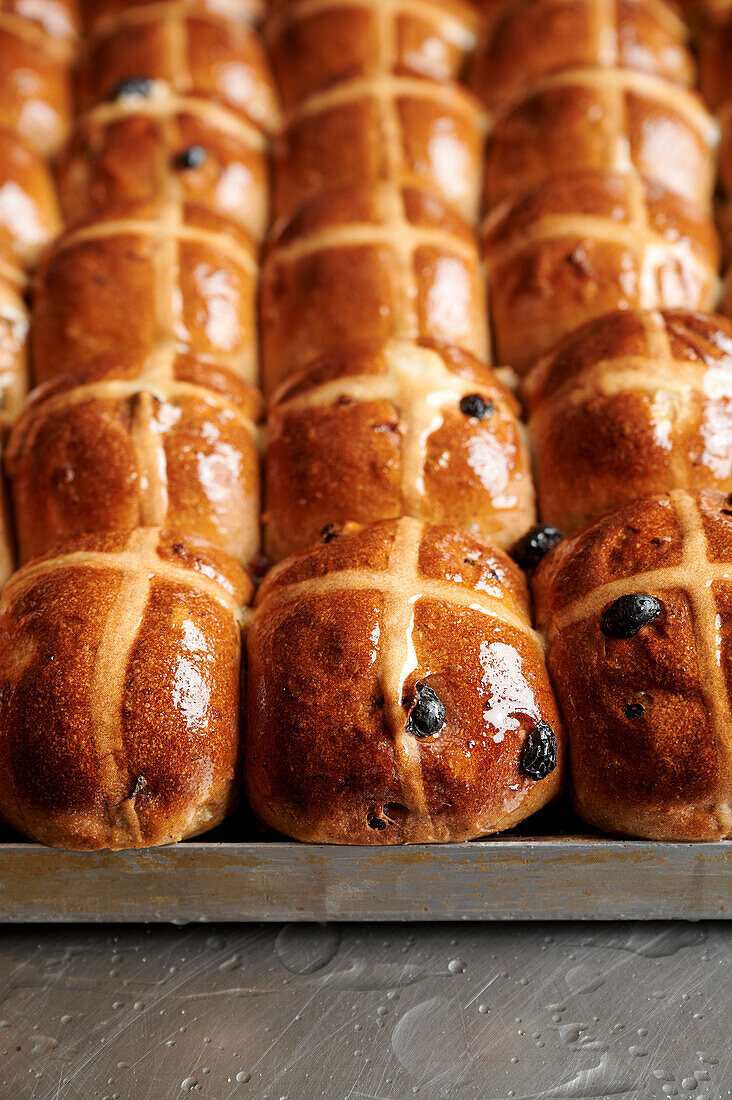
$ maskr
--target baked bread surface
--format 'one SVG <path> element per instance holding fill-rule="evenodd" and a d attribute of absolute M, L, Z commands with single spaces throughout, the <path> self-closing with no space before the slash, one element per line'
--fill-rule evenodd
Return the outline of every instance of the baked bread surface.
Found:
<path fill-rule="evenodd" d="M 567 726 L 570 750 L 571 786 L 576 809 L 586 822 L 610 832 L 667 840 L 716 840 L 732 835 L 732 718 L 730 711 L 732 592 L 732 512 L 729 496 L 713 489 L 694 495 L 681 490 L 636 501 L 565 538 L 544 558 L 534 577 L 537 622 L 549 639 L 548 665 Z M 653 608 L 638 621 L 628 620 L 628 607 L 615 601 L 640 596 Z"/>
<path fill-rule="evenodd" d="M 256 813 L 268 825 L 298 840 L 327 843 L 383 844 L 464 840 L 509 828 L 554 797 L 561 785 L 563 738 L 537 638 L 531 629 L 525 581 L 515 564 L 487 541 L 450 526 L 426 526 L 410 518 L 386 521 L 294 555 L 272 571 L 261 585 L 248 638 L 248 725 L 246 739 L 246 775 L 249 798 Z M 522 750 L 540 722 L 550 726 L 560 763 L 542 780 L 531 779 L 521 768 Z M 442 724 L 431 737 L 414 734 L 410 716 L 426 688 L 439 702 Z"/>
<path fill-rule="evenodd" d="M 97 535 L 72 542 L 19 570 L 4 589 L 0 607 L 0 798 L 5 821 L 31 838 L 58 847 L 81 849 L 145 847 L 179 840 L 214 827 L 234 805 L 240 765 L 239 732 L 240 610 L 251 594 L 251 582 L 230 558 L 197 541 L 186 541 L 154 529 L 140 528 L 133 532 Z"/>

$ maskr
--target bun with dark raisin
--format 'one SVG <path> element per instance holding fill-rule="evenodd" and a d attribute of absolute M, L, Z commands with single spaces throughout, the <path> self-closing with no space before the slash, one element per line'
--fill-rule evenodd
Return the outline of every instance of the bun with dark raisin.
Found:
<path fill-rule="evenodd" d="M 548 663 L 568 730 L 571 786 L 577 812 L 589 823 L 609 832 L 665 840 L 714 840 L 732 836 L 732 508 L 726 495 L 711 489 L 694 495 L 681 490 L 636 501 L 565 538 L 541 561 L 534 578 L 537 619 L 548 640 Z"/>
<path fill-rule="evenodd" d="M 536 811 L 557 795 L 562 783 L 564 740 L 538 637 L 531 628 L 526 584 L 517 566 L 490 543 L 457 527 L 431 526 L 406 518 L 384 521 L 298 553 L 274 568 L 261 584 L 248 637 L 249 709 L 246 749 L 246 783 L 253 808 L 264 823 L 297 840 L 324 843 L 387 844 L 460 841 L 508 829 Z"/>

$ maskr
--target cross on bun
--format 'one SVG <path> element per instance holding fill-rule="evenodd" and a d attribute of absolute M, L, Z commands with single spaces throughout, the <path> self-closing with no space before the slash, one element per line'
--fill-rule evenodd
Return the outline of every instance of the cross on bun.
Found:
<path fill-rule="evenodd" d="M 51 381 L 36 390 L 15 424 L 6 449 L 6 468 L 14 501 L 20 560 L 25 561 L 80 535 L 163 525 L 182 535 L 198 537 L 222 549 L 244 565 L 259 549 L 259 454 L 255 423 L 262 409 L 260 393 L 225 369 L 165 347 L 144 355 L 111 353 L 83 370 Z"/>
<path fill-rule="evenodd" d="M 587 321 L 618 308 L 713 310 L 718 296 L 719 239 L 711 222 L 699 209 L 653 183 L 644 183 L 636 173 L 625 174 L 583 171 L 556 176 L 515 201 L 499 205 L 486 220 L 483 230 L 496 358 L 511 365 L 522 374 L 558 340 Z"/>
<path fill-rule="evenodd" d="M 384 844 L 465 840 L 509 828 L 548 802 L 560 790 L 564 742 L 538 639 L 531 628 L 525 583 L 519 569 L 493 545 L 456 527 L 425 526 L 412 518 L 381 522 L 297 554 L 273 569 L 261 585 L 248 638 L 249 717 L 246 738 L 246 781 L 251 804 L 262 821 L 290 837 L 317 843 Z"/>
<path fill-rule="evenodd" d="M 108 212 L 104 218 L 74 227 L 61 235 L 43 258 L 37 278 L 32 336 L 34 373 L 36 383 L 86 367 L 101 354 L 114 351 L 146 354 L 162 342 L 211 359 L 253 383 L 257 368 L 256 303 L 258 268 L 254 243 L 243 228 L 202 207 L 188 206 L 174 201 L 163 205 L 125 207 Z"/>
<path fill-rule="evenodd" d="M 127 19 L 145 17 L 146 10 L 152 9 L 149 13 L 152 18 L 159 14 L 162 0 L 80 0 L 82 23 L 87 35 L 94 37 L 100 37 Z M 267 0 L 172 0 L 176 6 L 191 14 L 208 12 L 235 22 L 247 22 L 254 23 L 262 17 L 267 7 Z M 165 7 L 170 7 L 171 0 L 164 0 Z"/>
<path fill-rule="evenodd" d="M 60 157 L 58 167 L 59 189 L 65 217 L 71 224 L 103 217 L 109 210 L 131 204 L 162 205 L 172 196 L 185 203 L 201 205 L 244 226 L 255 239 L 262 239 L 269 220 L 269 186 L 266 137 L 257 127 L 234 112 L 210 100 L 176 93 L 165 82 L 155 81 L 146 96 L 124 96 L 96 105 L 78 119 L 71 137 Z"/>
<path fill-rule="evenodd" d="M 528 412 L 541 518 L 566 533 L 590 519 L 642 496 L 674 488 L 715 488 L 732 493 L 732 325 L 722 317 L 679 311 L 645 312 L 618 311 L 591 322 L 567 336 L 524 379 L 522 390 Z"/>
<path fill-rule="evenodd" d="M 561 541 L 542 561 L 534 577 L 537 621 L 549 640 L 548 664 L 567 726 L 570 747 L 571 787 L 577 812 L 590 824 L 611 832 L 667 840 L 713 840 L 732 836 L 732 756 L 730 699 L 732 596 L 732 512 L 728 496 L 711 488 L 695 495 L 679 490 L 634 502 Z"/>
<path fill-rule="evenodd" d="M 472 224 L 477 220 L 480 200 L 481 161 L 487 120 L 478 101 L 464 86 L 385 71 L 373 76 L 344 81 L 299 101 L 286 112 L 283 128 L 274 143 L 274 202 L 276 214 L 289 215 L 308 199 L 332 187 L 369 181 L 387 180 L 397 184 L 421 184 L 433 190 Z"/>
<path fill-rule="evenodd" d="M 476 45 L 480 19 L 476 6 L 464 0 L 336 0 L 289 0 L 279 4 L 265 26 L 265 36 L 284 105 L 290 106 L 317 92 L 321 92 L 336 84 L 386 71 L 412 74 L 442 81 L 459 78 L 465 61 Z"/>
<path fill-rule="evenodd" d="M 423 337 L 462 347 L 485 360 L 489 355 L 484 281 L 476 238 L 469 226 L 437 196 L 424 188 L 402 187 L 386 182 L 376 185 L 360 185 L 331 190 L 303 205 L 294 217 L 275 226 L 263 261 L 260 310 L 263 358 L 263 388 L 270 394 L 282 381 L 320 355 L 359 340 Z"/>
<path fill-rule="evenodd" d="M 362 343 L 331 353 L 285 383 L 270 403 L 265 460 L 265 551 L 274 561 L 316 542 L 324 530 L 333 535 L 347 522 L 362 524 L 406 514 L 428 522 L 455 524 L 493 539 L 500 546 L 509 546 L 536 521 L 528 457 L 518 420 L 519 403 L 490 370 L 467 352 L 441 345 L 394 341 Z"/>
<path fill-rule="evenodd" d="M 210 829 L 224 817 L 234 802 L 240 765 L 239 731 L 240 625 L 252 587 L 247 577 L 230 558 L 198 541 L 187 541 L 155 529 L 139 528 L 132 532 L 100 534 L 72 542 L 19 570 L 5 587 L 0 603 L 0 804 L 5 821 L 34 839 L 59 847 L 81 849 L 141 847 L 169 843 Z"/>
<path fill-rule="evenodd" d="M 688 30 L 664 0 L 615 0 L 611 4 L 600 0 L 509 0 L 500 5 L 490 24 L 490 32 L 476 59 L 472 82 L 481 99 L 492 107 L 517 94 L 536 81 L 551 74 L 582 67 L 621 68 L 650 74 L 683 84 L 693 83 L 695 74 L 693 59 L 687 47 Z"/>
<path fill-rule="evenodd" d="M 83 111 L 102 101 L 128 95 L 145 98 L 147 85 L 157 80 L 165 81 L 176 93 L 211 99 L 236 111 L 266 132 L 276 131 L 280 121 L 278 99 L 265 49 L 257 32 L 244 20 L 232 20 L 210 9 L 173 3 L 155 4 L 150 3 L 129 7 L 110 24 L 106 32 L 91 40 L 78 72 L 76 92 L 77 109 Z"/>

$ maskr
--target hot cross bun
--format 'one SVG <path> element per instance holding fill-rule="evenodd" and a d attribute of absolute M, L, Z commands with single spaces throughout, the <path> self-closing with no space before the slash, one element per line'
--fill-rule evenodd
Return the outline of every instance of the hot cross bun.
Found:
<path fill-rule="evenodd" d="M 566 338 L 527 375 L 523 384 L 536 470 L 541 518 L 566 533 L 592 518 L 642 496 L 675 488 L 732 490 L 732 324 L 721 317 L 679 311 L 659 312 L 617 311 L 580 328 Z"/>
<path fill-rule="evenodd" d="M 81 849 L 141 847 L 169 843 L 214 827 L 233 806 L 240 768 L 239 730 L 240 624 L 252 587 L 247 577 L 229 557 L 200 543 L 145 527 L 131 532 L 102 534 L 71 542 L 18 571 L 5 588 L 0 603 L 0 816 L 27 836 L 58 847 Z"/>
<path fill-rule="evenodd" d="M 479 26 L 479 13 L 473 4 L 465 0 L 318 0 L 289 0 L 277 5 L 265 28 L 272 63 L 285 106 L 290 106 L 313 94 L 349 80 L 371 76 L 380 72 L 410 73 L 440 81 L 459 78 L 466 58 L 475 48 Z"/>
<path fill-rule="evenodd" d="M 587 822 L 610 832 L 668 840 L 712 840 L 732 836 L 732 714 L 730 705 L 732 594 L 732 511 L 727 494 L 707 489 L 695 495 L 680 490 L 634 502 L 559 542 L 541 562 L 534 579 L 537 619 L 549 642 L 548 663 L 569 736 L 571 783 L 576 809 Z"/>
<path fill-rule="evenodd" d="M 7 252 L 14 263 L 25 269 L 32 269 L 41 250 L 60 231 L 60 217 L 56 192 L 51 171 L 46 161 L 11 129 L 0 126 L 0 250 Z"/>
<path fill-rule="evenodd" d="M 130 203 L 163 204 L 171 198 L 204 206 L 242 225 L 258 240 L 263 236 L 269 220 L 269 188 L 266 136 L 248 120 L 210 100 L 177 94 L 165 82 L 155 81 L 148 95 L 122 95 L 112 101 L 99 104 L 78 119 L 71 138 L 62 152 L 58 167 L 59 187 L 64 213 L 70 224 L 102 217 L 110 210 Z"/>
<path fill-rule="evenodd" d="M 236 111 L 265 131 L 274 131 L 280 122 L 278 100 L 266 53 L 258 33 L 244 20 L 232 20 L 214 11 L 174 3 L 150 4 L 126 8 L 124 14 L 111 25 L 107 33 L 91 41 L 78 74 L 77 85 L 77 107 L 83 111 L 102 101 L 126 94 L 144 97 L 155 80 L 165 81 L 178 94 L 212 99 Z"/>
<path fill-rule="evenodd" d="M 6 468 L 13 495 L 20 560 L 25 561 L 79 535 L 145 526 L 165 526 L 183 535 L 197 536 L 222 548 L 243 564 L 249 561 L 259 549 L 259 453 L 255 424 L 261 411 L 260 393 L 228 370 L 163 347 L 147 355 L 111 353 L 76 374 L 65 374 L 37 389 L 14 426 L 6 451 Z"/>
<path fill-rule="evenodd" d="M 476 238 L 470 227 L 435 194 L 425 189 L 384 184 L 351 186 L 329 191 L 305 204 L 289 222 L 281 222 L 272 233 L 262 269 L 261 308 L 264 389 L 270 394 L 280 382 L 318 356 L 346 344 L 370 338 L 429 338 L 466 348 L 485 361 L 489 355 L 484 281 Z"/>
<path fill-rule="evenodd" d="M 332 538 L 345 522 L 368 523 L 405 514 L 433 523 L 452 523 L 493 539 L 501 547 L 511 544 L 535 522 L 533 490 L 528 458 L 518 421 L 518 402 L 490 370 L 465 351 L 445 346 L 394 341 L 365 343 L 336 351 L 284 384 L 270 404 L 265 461 L 265 550 L 273 560 L 316 542 L 324 530 Z"/>
<path fill-rule="evenodd" d="M 480 199 L 481 162 L 487 120 L 477 100 L 462 85 L 385 72 L 376 75 L 344 81 L 308 97 L 287 111 L 282 132 L 274 142 L 274 203 L 277 214 L 290 214 L 306 200 L 328 188 L 367 181 L 389 180 L 401 184 L 422 184 L 436 192 L 470 222 L 477 221 Z"/>
<path fill-rule="evenodd" d="M 252 807 L 264 823 L 291 837 L 317 843 L 383 844 L 464 840 L 509 828 L 548 802 L 561 788 L 563 737 L 544 665 L 541 645 L 531 628 L 525 584 L 518 568 L 493 545 L 457 527 L 424 525 L 412 518 L 381 522 L 293 556 L 271 571 L 261 586 L 248 638 L 249 717 L 246 739 L 246 780 Z"/>
<path fill-rule="evenodd" d="M 112 30 L 121 22 L 131 18 L 145 17 L 146 9 L 152 9 L 151 15 L 161 7 L 161 0 L 81 0 L 80 6 L 83 27 L 88 35 L 99 37 Z M 172 0 L 177 6 L 192 14 L 209 12 L 236 22 L 244 21 L 253 23 L 262 18 L 267 8 L 267 0 Z M 167 7 L 171 0 L 162 0 Z"/>
<path fill-rule="evenodd" d="M 644 183 L 636 173 L 583 172 L 568 172 L 552 179 L 516 200 L 499 205 L 486 220 L 483 229 L 496 358 L 523 373 L 559 340 L 582 324 L 611 310 L 627 308 L 712 310 L 718 298 L 720 245 L 713 224 L 699 209 L 653 183 Z"/>
<path fill-rule="evenodd" d="M 60 236 L 44 257 L 38 273 L 32 334 L 34 374 L 36 383 L 86 367 L 101 354 L 113 351 L 147 353 L 162 342 L 208 358 L 253 383 L 257 370 L 256 301 L 258 270 L 255 246 L 244 229 L 208 209 L 174 202 L 113 209 L 102 219 L 75 226 Z"/>
<path fill-rule="evenodd" d="M 695 75 L 694 63 L 687 46 L 688 31 L 682 21 L 663 0 L 509 0 L 499 6 L 491 24 L 491 31 L 477 57 L 473 75 L 473 84 L 483 101 L 493 107 L 519 94 L 538 79 L 574 68 L 628 69 L 650 74 L 683 84 L 693 83 Z"/>

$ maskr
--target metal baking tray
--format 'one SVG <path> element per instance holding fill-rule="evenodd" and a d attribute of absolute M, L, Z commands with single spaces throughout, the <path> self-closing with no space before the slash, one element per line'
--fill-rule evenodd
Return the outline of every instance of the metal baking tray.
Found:
<path fill-rule="evenodd" d="M 732 841 L 706 844 L 622 840 L 591 832 L 562 803 L 534 816 L 521 829 L 490 839 L 459 844 L 382 847 L 329 846 L 299 844 L 259 832 L 251 820 L 236 818 L 203 839 L 167 847 L 134 851 L 85 853 L 54 850 L 24 840 L 8 830 L 0 834 L 0 922 L 130 922 L 440 920 L 688 919 L 729 918 L 732 914 Z"/>

